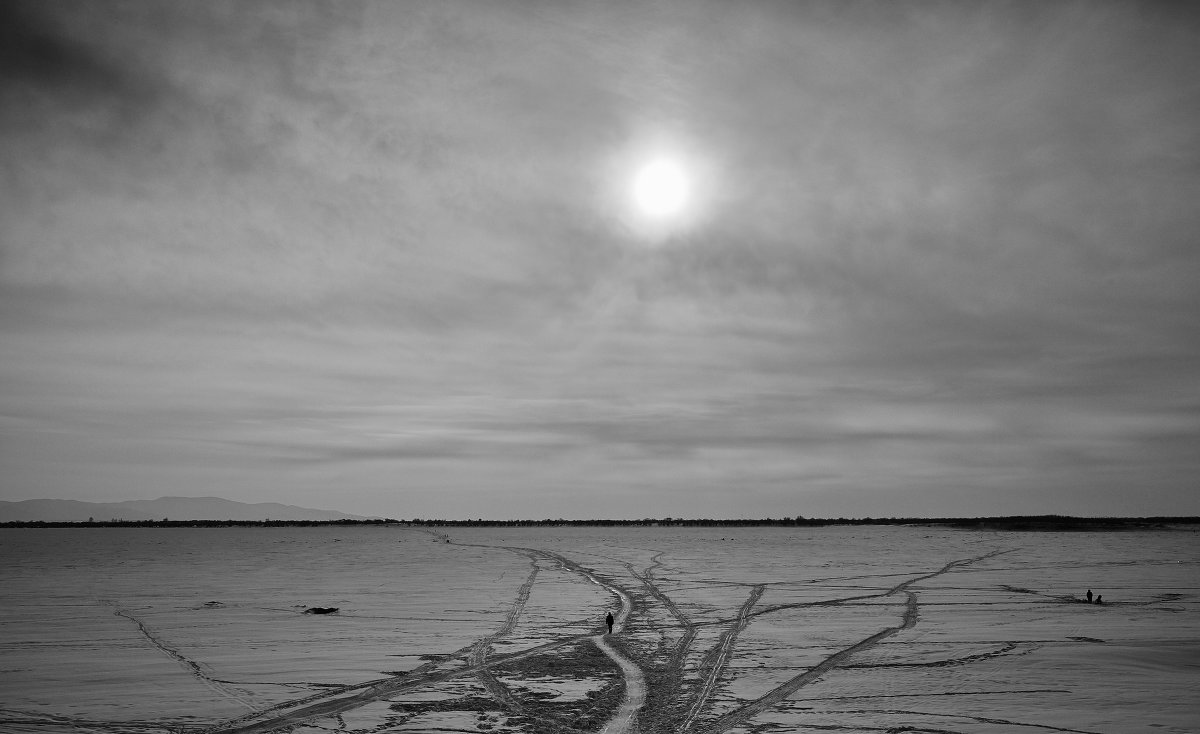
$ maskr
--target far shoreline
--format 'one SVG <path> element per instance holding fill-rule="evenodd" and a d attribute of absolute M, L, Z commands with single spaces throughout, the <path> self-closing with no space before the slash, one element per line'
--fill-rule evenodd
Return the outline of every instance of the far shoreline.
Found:
<path fill-rule="evenodd" d="M 814 518 L 797 517 L 746 519 L 698 519 L 666 518 L 569 520 L 565 519 L 521 520 L 370 519 L 304 520 L 199 520 L 134 520 L 114 519 L 103 521 L 46 521 L 30 520 L 1 522 L 0 528 L 211 528 L 238 527 L 458 527 L 481 528 L 535 527 L 800 527 L 861 526 L 906 526 L 974 530 L 1041 531 L 1107 531 L 1165 529 L 1182 525 L 1200 525 L 1199 516 L 1108 517 L 1040 516 L 957 517 L 953 518 Z"/>

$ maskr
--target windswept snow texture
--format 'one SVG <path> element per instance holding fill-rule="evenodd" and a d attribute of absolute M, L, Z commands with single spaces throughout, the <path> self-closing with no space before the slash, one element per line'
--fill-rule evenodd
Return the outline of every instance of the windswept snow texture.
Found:
<path fill-rule="evenodd" d="M 1200 534 L 1185 528 L 1113 533 L 985 532 L 908 527 L 832 528 L 543 528 L 425 530 L 399 526 L 357 528 L 97 529 L 0 529 L 0 589 L 0 732 L 252 733 L 257 732 L 687 732 L 701 734 L 797 731 L 975 733 L 1077 732 L 1115 734 L 1200 732 Z M 611 636 L 602 623 L 608 610 L 619 620 Z M 303 614 L 311 607 L 338 608 L 334 614 Z M 1089 588 L 1103 604 L 1083 601 Z"/>

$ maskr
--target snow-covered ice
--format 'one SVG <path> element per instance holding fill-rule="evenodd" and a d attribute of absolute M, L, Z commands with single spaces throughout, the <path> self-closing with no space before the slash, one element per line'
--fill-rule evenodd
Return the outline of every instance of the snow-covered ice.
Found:
<path fill-rule="evenodd" d="M 1200 732 L 1200 534 L 1190 527 L 1114 532 L 1000 532 L 923 527 L 733 528 L 498 528 L 324 527 L 309 528 L 1 529 L 0 732 L 147 732 L 389 731 L 512 732 L 599 731 L 633 709 L 631 732 L 901 731 L 950 733 L 1060 731 L 1114 734 Z M 618 634 L 600 637 L 605 611 L 619 612 L 623 593 L 633 605 Z M 1104 597 L 1101 606 L 1082 601 L 1087 589 Z M 313 607 L 338 607 L 334 615 L 303 614 Z M 635 677 L 643 695 L 630 704 Z"/>

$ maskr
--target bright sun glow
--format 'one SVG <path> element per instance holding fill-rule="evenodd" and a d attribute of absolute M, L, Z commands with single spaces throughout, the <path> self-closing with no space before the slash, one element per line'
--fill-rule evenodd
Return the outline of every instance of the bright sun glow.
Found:
<path fill-rule="evenodd" d="M 689 182 L 683 167 L 671 159 L 659 159 L 647 163 L 638 170 L 633 182 L 633 197 L 639 209 L 644 215 L 656 219 L 667 219 L 679 214 L 687 204 L 689 192 Z"/>
<path fill-rule="evenodd" d="M 614 150 L 604 165 L 603 189 L 598 190 L 598 201 L 629 241 L 645 247 L 683 246 L 715 216 L 716 184 L 721 178 L 715 160 L 700 144 L 684 135 L 651 131 L 636 136 L 624 146 Z"/>

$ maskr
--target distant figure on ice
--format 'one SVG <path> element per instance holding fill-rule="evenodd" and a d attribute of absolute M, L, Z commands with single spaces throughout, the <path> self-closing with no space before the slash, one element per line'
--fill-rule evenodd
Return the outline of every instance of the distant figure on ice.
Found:
<path fill-rule="evenodd" d="M 1092 603 L 1093 595 L 1091 590 L 1089 589 L 1086 593 L 1086 598 L 1088 604 Z"/>
<path fill-rule="evenodd" d="M 1095 604 L 1102 604 L 1102 595 L 1097 595 L 1095 599 Z"/>
<path fill-rule="evenodd" d="M 610 611 L 606 616 L 605 621 L 607 625 L 609 634 L 611 634 L 613 630 L 614 620 L 613 616 Z"/>

